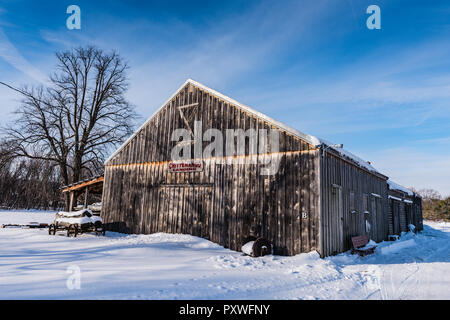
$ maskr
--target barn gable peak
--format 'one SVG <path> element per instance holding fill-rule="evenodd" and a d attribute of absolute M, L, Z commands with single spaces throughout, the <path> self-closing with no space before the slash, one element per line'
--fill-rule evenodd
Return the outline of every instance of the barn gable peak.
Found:
<path fill-rule="evenodd" d="M 268 116 L 245 105 L 223 94 L 200 83 L 190 78 L 189 77 L 169 98 L 137 129 L 105 162 L 105 165 L 116 156 L 150 121 L 157 114 L 175 97 L 188 85 L 194 86 L 215 96 L 229 103 L 230 104 L 242 109 L 247 112 L 297 137 L 314 146 L 319 146 L 322 142 L 316 137 L 303 133 L 280 122 Z"/>

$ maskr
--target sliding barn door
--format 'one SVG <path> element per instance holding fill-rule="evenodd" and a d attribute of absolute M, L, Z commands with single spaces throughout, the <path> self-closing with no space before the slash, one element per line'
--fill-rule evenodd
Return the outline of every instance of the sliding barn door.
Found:
<path fill-rule="evenodd" d="M 171 185 L 169 186 L 161 186 L 159 191 L 158 220 L 158 231 L 170 233 L 180 233 L 189 234 L 205 238 L 209 238 L 209 229 L 211 209 L 212 191 L 212 186 L 178 185 Z"/>
<path fill-rule="evenodd" d="M 344 251 L 344 229 L 343 225 L 344 223 L 343 212 L 342 189 L 338 186 L 333 186 L 332 189 L 331 203 L 329 216 L 331 217 L 331 225 L 332 225 L 330 237 L 331 246 L 331 250 L 332 254 L 335 254 Z"/>
<path fill-rule="evenodd" d="M 393 224 L 394 234 L 399 235 L 400 233 L 400 207 L 399 202 L 395 201 L 393 201 Z"/>

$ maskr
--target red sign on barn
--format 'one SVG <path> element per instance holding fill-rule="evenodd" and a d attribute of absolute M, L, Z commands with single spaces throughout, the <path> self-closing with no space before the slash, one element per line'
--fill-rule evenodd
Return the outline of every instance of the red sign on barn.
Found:
<path fill-rule="evenodd" d="M 203 161 L 178 161 L 174 162 L 170 162 L 169 165 L 169 171 L 172 172 L 199 172 L 203 171 Z"/>

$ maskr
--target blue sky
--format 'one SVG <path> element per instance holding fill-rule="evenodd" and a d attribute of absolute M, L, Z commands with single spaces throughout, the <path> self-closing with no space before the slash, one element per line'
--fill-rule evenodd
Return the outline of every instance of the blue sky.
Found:
<path fill-rule="evenodd" d="M 418 188 L 435 188 L 444 195 L 450 194 L 450 1 L 383 1 L 379 0 L 283 1 L 114 1 L 32 1 L 9 0 L 0 2 L 0 80 L 17 86 L 45 82 L 55 63 L 54 52 L 81 45 L 94 44 L 103 49 L 116 49 L 130 64 L 130 88 L 128 96 L 144 119 L 151 115 L 187 78 L 192 78 L 299 130 L 343 145 L 346 149 L 372 162 L 374 166 L 402 185 Z M 0 124 L 10 120 L 20 97 L 0 86 Z M 66 7 L 76 3 L 81 9 L 81 30 L 67 30 L 66 25 Z M 366 26 L 366 7 L 376 3 L 381 9 L 381 30 L 369 30 Z"/>

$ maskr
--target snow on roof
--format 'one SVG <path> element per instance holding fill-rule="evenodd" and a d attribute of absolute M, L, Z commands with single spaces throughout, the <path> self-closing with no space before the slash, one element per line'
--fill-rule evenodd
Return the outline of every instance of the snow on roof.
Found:
<path fill-rule="evenodd" d="M 316 137 L 306 134 L 288 126 L 272 118 L 241 103 L 212 89 L 205 86 L 191 79 L 188 79 L 188 82 L 199 88 L 212 94 L 244 110 L 278 127 L 283 130 L 288 132 L 311 144 L 311 145 L 316 146 L 322 144 L 321 140 Z"/>
<path fill-rule="evenodd" d="M 345 149 L 341 148 L 334 147 L 332 143 L 321 138 L 321 142 L 325 145 L 329 147 L 339 153 L 342 157 L 347 158 L 351 160 L 361 167 L 362 167 L 369 171 L 377 173 L 382 174 L 368 162 L 357 156 Z"/>
<path fill-rule="evenodd" d="M 388 180 L 387 182 L 389 186 L 389 189 L 393 190 L 397 190 L 405 193 L 411 196 L 415 196 L 413 195 L 416 194 L 407 188 L 400 185 L 396 183 L 391 180 Z"/>
<path fill-rule="evenodd" d="M 155 113 L 151 116 L 115 151 L 105 162 L 106 164 L 113 158 L 144 128 L 146 124 L 176 96 L 187 84 L 191 84 L 211 94 L 216 96 L 229 103 L 240 108 L 249 113 L 254 115 L 291 134 L 307 142 L 316 147 L 323 145 L 332 149 L 339 153 L 343 158 L 347 158 L 351 160 L 359 166 L 371 172 L 382 174 L 366 161 L 358 157 L 345 149 L 333 147 L 333 144 L 325 140 L 304 133 L 278 121 L 237 101 L 200 83 L 191 79 L 187 79 L 179 89 L 165 102 L 159 107 Z"/>

